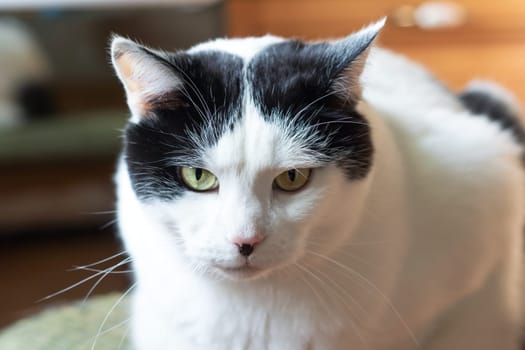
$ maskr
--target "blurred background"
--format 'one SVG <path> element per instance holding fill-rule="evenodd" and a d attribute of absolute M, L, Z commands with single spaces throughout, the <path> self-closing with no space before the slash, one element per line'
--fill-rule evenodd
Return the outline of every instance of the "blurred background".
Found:
<path fill-rule="evenodd" d="M 181 49 L 213 37 L 259 35 L 268 33 L 312 39 L 333 38 L 345 35 L 388 14 L 388 23 L 379 40 L 380 44 L 404 54 L 426 65 L 453 90 L 460 90 L 472 78 L 494 79 L 513 91 L 521 102 L 525 96 L 525 0 L 458 0 L 454 1 L 376 0 L 79 0 L 0 0 L 0 327 L 50 305 L 85 297 L 97 278 L 43 302 L 37 301 L 94 274 L 88 271 L 69 271 L 73 266 L 89 264 L 121 252 L 122 248 L 116 234 L 112 177 L 121 141 L 119 137 L 127 116 L 124 94 L 111 69 L 107 52 L 108 41 L 112 33 L 119 33 L 158 48 Z M 124 289 L 130 284 L 127 274 L 108 275 L 94 290 L 94 294 Z M 95 266 L 105 268 L 121 261 L 122 256 Z"/>

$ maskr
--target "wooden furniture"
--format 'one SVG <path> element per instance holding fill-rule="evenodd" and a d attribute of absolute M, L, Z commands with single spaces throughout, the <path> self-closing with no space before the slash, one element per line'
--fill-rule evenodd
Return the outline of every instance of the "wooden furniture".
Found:
<path fill-rule="evenodd" d="M 379 40 L 380 45 L 390 48 L 424 64 L 452 88 L 459 90 L 472 78 L 489 79 L 496 80 L 514 92 L 520 100 L 525 101 L 525 0 L 457 0 L 451 1 L 380 0 L 229 0 L 227 4 L 228 26 L 227 31 L 230 36 L 259 35 L 269 33 L 286 36 L 294 36 L 309 39 L 329 38 L 344 36 L 372 21 L 388 15 L 388 20 Z M 443 24 L 433 28 L 424 28 L 425 21 L 418 17 L 419 22 L 413 18 L 421 15 L 422 9 L 426 11 L 426 23 L 446 14 L 442 11 L 451 11 L 448 18 L 458 16 L 456 23 Z"/>
<path fill-rule="evenodd" d="M 26 124 L 12 129 L 0 129 L 0 219 L 0 236 L 18 231 L 43 230 L 50 230 L 68 227 L 88 227 L 92 225 L 101 226 L 112 220 L 114 207 L 114 192 L 112 180 L 121 141 L 120 135 L 127 118 L 127 113 L 122 111 L 100 111 L 89 113 L 77 113 Z"/>
<path fill-rule="evenodd" d="M 75 300 L 81 300 L 86 297 L 100 276 L 91 279 L 74 287 L 47 299 L 42 299 L 77 283 L 97 273 L 92 271 L 72 270 L 73 266 L 88 265 L 111 256 L 123 250 L 121 244 L 113 233 L 114 228 L 108 228 L 102 231 L 98 230 L 79 231 L 71 230 L 58 232 L 54 231 L 50 234 L 20 235 L 14 235 L 9 238 L 0 236 L 0 262 L 4 268 L 0 270 L 0 276 L 2 283 L 0 290 L 0 330 L 18 319 L 27 317 L 35 312 Z M 129 275 L 124 273 L 111 273 L 104 277 L 94 288 L 91 295 L 103 294 L 113 291 L 125 291 L 129 286 Z M 91 266 L 96 269 L 106 269 L 122 261 L 126 256 L 121 255 L 111 260 Z M 35 347 L 4 347 L 0 345 L 0 349 L 4 350 L 23 349 L 35 349 Z M 129 269 L 129 265 L 122 265 L 119 270 L 124 271 Z M 61 349 L 58 347 L 50 347 L 47 349 Z"/>

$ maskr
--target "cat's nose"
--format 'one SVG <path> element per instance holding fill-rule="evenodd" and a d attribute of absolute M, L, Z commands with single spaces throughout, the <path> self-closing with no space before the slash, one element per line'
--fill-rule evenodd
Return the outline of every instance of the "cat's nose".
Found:
<path fill-rule="evenodd" d="M 251 255 L 253 253 L 254 249 L 254 245 L 248 244 L 240 244 L 242 245 L 238 245 L 239 253 L 244 256 L 247 257 Z"/>
<path fill-rule="evenodd" d="M 233 242 L 238 248 L 240 254 L 246 257 L 250 256 L 253 252 L 255 248 L 256 245 L 261 242 L 264 238 L 264 236 L 260 235 L 255 235 L 255 236 L 248 238 L 237 238 L 233 240 Z"/>

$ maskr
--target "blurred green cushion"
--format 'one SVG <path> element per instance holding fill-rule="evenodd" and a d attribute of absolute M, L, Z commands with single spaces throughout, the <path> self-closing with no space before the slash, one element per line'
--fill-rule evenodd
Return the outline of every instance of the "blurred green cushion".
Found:
<path fill-rule="evenodd" d="M 129 350 L 129 315 L 128 311 L 129 301 L 127 297 L 122 297 L 122 294 L 113 293 L 103 296 L 93 297 L 84 303 L 78 302 L 46 310 L 34 316 L 19 321 L 0 332 L 0 349 L 9 350 L 89 350 L 93 349 L 102 350 Z"/>

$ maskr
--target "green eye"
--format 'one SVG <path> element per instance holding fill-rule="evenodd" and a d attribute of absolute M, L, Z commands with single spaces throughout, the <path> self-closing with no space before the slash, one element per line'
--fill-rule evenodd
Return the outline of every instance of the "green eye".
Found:
<path fill-rule="evenodd" d="M 218 180 L 215 175 L 208 171 L 202 168 L 182 167 L 181 170 L 181 176 L 184 183 L 188 188 L 192 190 L 201 192 L 215 190 L 218 186 Z"/>
<path fill-rule="evenodd" d="M 300 169 L 293 169 L 285 171 L 275 178 L 274 182 L 277 187 L 282 190 L 290 192 L 299 190 L 306 185 L 311 174 L 311 169 L 304 168 Z"/>

